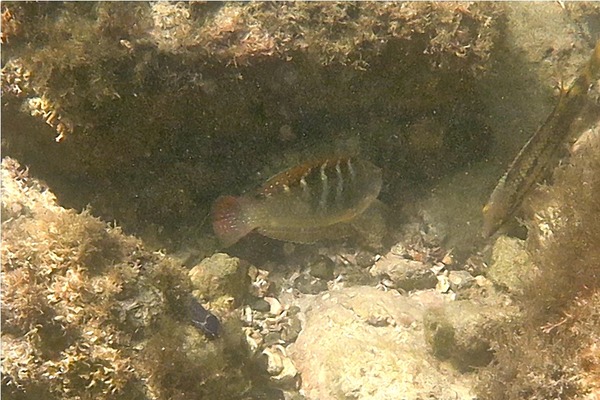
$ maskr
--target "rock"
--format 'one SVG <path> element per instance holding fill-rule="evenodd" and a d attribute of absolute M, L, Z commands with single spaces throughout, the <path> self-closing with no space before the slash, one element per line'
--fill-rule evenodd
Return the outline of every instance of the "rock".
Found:
<path fill-rule="evenodd" d="M 433 355 L 443 361 L 448 361 L 458 370 L 462 372 L 470 372 L 476 368 L 483 367 L 489 364 L 493 357 L 488 338 L 484 333 L 487 328 L 507 320 L 516 313 L 516 309 L 507 305 L 501 307 L 499 302 L 490 301 L 485 303 L 478 302 L 474 300 L 446 302 L 442 307 L 432 307 L 427 310 L 424 317 L 425 338 Z"/>
<path fill-rule="evenodd" d="M 456 292 L 462 289 L 470 288 L 475 283 L 475 279 L 469 272 L 465 271 L 450 271 L 448 277 L 452 290 Z"/>
<path fill-rule="evenodd" d="M 248 348 L 252 354 L 256 354 L 261 347 L 263 346 L 264 340 L 263 336 L 261 334 L 250 327 L 244 327 L 243 329 L 244 335 L 244 339 Z"/>
<path fill-rule="evenodd" d="M 200 296 L 212 300 L 222 297 L 232 297 L 237 305 L 240 303 L 241 299 L 245 297 L 248 291 L 249 284 L 248 265 L 238 258 L 222 253 L 217 253 L 212 256 L 203 260 L 189 271 L 189 276 L 195 289 L 199 292 Z"/>
<path fill-rule="evenodd" d="M 335 263 L 329 258 L 324 256 L 320 256 L 317 260 L 310 265 L 310 273 L 313 277 L 322 279 L 326 280 L 330 280 L 334 278 L 334 271 Z"/>
<path fill-rule="evenodd" d="M 288 389 L 293 389 L 297 388 L 298 382 L 298 372 L 292 361 L 288 356 L 284 347 L 280 345 L 275 345 L 265 349 L 262 354 L 266 357 L 266 363 L 267 371 L 270 376 L 270 380 L 275 383 L 281 388 Z"/>
<path fill-rule="evenodd" d="M 273 297 L 265 297 L 264 300 L 269 304 L 269 308 L 268 310 L 271 315 L 275 316 L 279 315 L 283 312 L 284 308 L 280 302 L 279 301 L 279 300 Z"/>
<path fill-rule="evenodd" d="M 267 312 L 270 310 L 271 306 L 265 299 L 259 298 L 260 299 L 256 299 L 256 301 L 252 302 L 251 306 L 252 310 L 258 311 L 261 312 Z"/>
<path fill-rule="evenodd" d="M 492 252 L 492 262 L 486 274 L 488 278 L 497 284 L 507 287 L 511 291 L 517 293 L 522 292 L 524 286 L 531 277 L 536 268 L 531 259 L 530 253 L 526 250 L 524 241 L 506 236 L 500 236 L 494 244 Z"/>
<path fill-rule="evenodd" d="M 447 273 L 446 273 L 441 274 L 436 276 L 437 282 L 435 289 L 439 292 L 445 294 L 450 292 L 451 288 L 451 284 Z"/>
<path fill-rule="evenodd" d="M 208 311 L 190 301 L 192 286 L 180 259 L 147 248 L 142 241 L 92 216 L 87 210 L 80 213 L 59 206 L 52 191 L 7 156 L 2 162 L 2 215 L 9 209 L 11 218 L 2 220 L 2 337 L 2 397 L 15 399 L 92 398 L 97 400 L 147 398 L 163 399 L 236 398 L 252 384 L 246 370 L 251 361 L 245 346 L 237 314 L 223 315 L 219 323 L 224 329 L 219 339 L 209 341 L 193 322 L 209 323 L 204 326 L 214 333 L 213 318 L 206 319 Z"/>
<path fill-rule="evenodd" d="M 302 293 L 307 294 L 317 294 L 322 292 L 328 289 L 327 282 L 321 279 L 316 278 L 312 278 L 306 275 L 301 275 L 294 283 L 296 288 Z"/>
<path fill-rule="evenodd" d="M 406 290 L 410 290 L 430 288 L 434 287 L 436 283 L 436 278 L 429 266 L 422 262 L 408 259 L 393 252 L 390 252 L 379 259 L 369 271 L 372 276 L 383 278 L 389 278 L 392 282 L 394 288 L 400 288 Z"/>
<path fill-rule="evenodd" d="M 301 323 L 297 316 L 294 315 L 289 317 L 288 324 L 284 325 L 281 333 L 281 339 L 288 343 L 295 341 L 302 329 Z"/>
<path fill-rule="evenodd" d="M 359 251 L 356 255 L 356 265 L 363 268 L 369 267 L 373 265 L 375 260 L 376 260 L 376 256 L 373 253 L 362 250 L 363 251 Z"/>
<path fill-rule="evenodd" d="M 278 350 L 276 346 L 274 346 L 265 349 L 262 353 L 266 358 L 267 366 L 267 372 L 272 376 L 278 375 L 283 369 L 282 352 Z"/>
<path fill-rule="evenodd" d="M 282 344 L 283 342 L 281 338 L 281 334 L 278 332 L 268 332 L 264 337 L 264 341 L 265 345 L 269 346 L 278 344 Z"/>
<path fill-rule="evenodd" d="M 408 298 L 393 290 L 383 292 L 371 287 L 354 287 L 333 291 L 306 299 L 302 307 L 305 311 L 305 325 L 296 342 L 289 347 L 289 354 L 302 376 L 302 389 L 307 399 L 326 399 L 345 398 L 368 399 L 398 399 L 400 393 L 402 399 L 434 398 L 439 399 L 469 399 L 473 397 L 470 392 L 473 383 L 470 377 L 442 367 L 431 354 L 424 339 L 422 319 L 426 306 L 417 298 Z M 444 304 L 443 297 L 432 292 L 436 299 L 426 302 Z"/>

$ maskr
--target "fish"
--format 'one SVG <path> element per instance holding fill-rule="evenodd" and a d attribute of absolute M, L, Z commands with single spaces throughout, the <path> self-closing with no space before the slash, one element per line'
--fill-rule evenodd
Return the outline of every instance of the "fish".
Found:
<path fill-rule="evenodd" d="M 483 209 L 483 227 L 482 234 L 484 238 L 489 238 L 508 222 L 520 208 L 523 201 L 538 183 L 550 174 L 559 162 L 567 144 L 570 140 L 572 135 L 572 125 L 581 114 L 586 103 L 589 89 L 600 74 L 600 41 L 598 41 L 591 57 L 571 86 L 562 93 L 552 112 L 541 126 L 522 148 L 519 152 L 497 184 Z"/>
<path fill-rule="evenodd" d="M 192 324 L 199 330 L 205 334 L 208 339 L 214 339 L 219 336 L 221 329 L 221 325 L 217 317 L 201 305 L 193 296 L 190 300 L 188 311 Z"/>
<path fill-rule="evenodd" d="M 214 232 L 224 246 L 229 247 L 248 234 L 253 231 L 274 239 L 299 243 L 313 243 L 322 239 L 332 239 L 351 235 L 354 231 L 352 224 L 377 198 L 382 186 L 382 170 L 370 162 L 355 156 L 337 155 L 327 158 L 316 158 L 295 166 L 276 174 L 255 190 L 247 194 L 237 197 L 229 195 L 219 197 L 214 203 L 211 214 Z"/>

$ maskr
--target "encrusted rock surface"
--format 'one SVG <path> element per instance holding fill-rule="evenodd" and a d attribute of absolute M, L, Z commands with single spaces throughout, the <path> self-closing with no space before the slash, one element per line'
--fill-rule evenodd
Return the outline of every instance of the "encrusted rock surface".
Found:
<path fill-rule="evenodd" d="M 178 260 L 161 253 L 146 250 L 140 240 L 127 235 L 94 217 L 87 211 L 81 213 L 58 206 L 53 193 L 41 182 L 33 178 L 13 159 L 3 158 L 2 166 L 2 396 L 18 399 L 153 399 L 202 397 L 219 393 L 229 398 L 236 398 L 250 387 L 249 378 L 244 376 L 242 338 L 236 316 L 224 318 L 224 336 L 218 341 L 210 341 L 190 323 L 187 311 L 192 287 L 185 270 Z M 210 292 L 216 290 L 208 285 L 204 289 Z"/>
<path fill-rule="evenodd" d="M 297 340 L 290 348 L 289 352 L 302 376 L 302 391 L 308 399 L 356 398 L 361 399 L 397 399 L 399 395 L 404 399 L 415 399 L 431 397 L 438 399 L 473 398 L 471 391 L 473 384 L 472 377 L 448 369 L 433 357 L 425 340 L 423 325 L 424 311 L 433 304 L 441 307 L 445 301 L 443 297 L 434 293 L 425 301 L 404 296 L 392 290 L 386 292 L 370 287 L 352 287 L 322 294 L 306 300 L 304 328 Z"/>
<path fill-rule="evenodd" d="M 315 151 L 326 152 L 341 140 L 356 139 L 378 164 L 391 163 L 387 176 L 395 177 L 395 170 L 418 177 L 443 174 L 450 166 L 464 163 L 464 146 L 479 154 L 489 143 L 489 134 L 479 121 L 477 102 L 456 93 L 471 93 L 490 67 L 490 57 L 500 35 L 503 7 L 493 3 L 278 2 L 274 3 L 159 2 L 37 3 L 3 2 L 3 136 L 5 153 L 27 164 L 72 206 L 82 208 L 89 204 L 106 220 L 118 220 L 121 225 L 159 247 L 173 247 L 207 229 L 199 226 L 208 213 L 210 203 L 221 193 L 243 191 L 260 176 L 273 174 Z M 382 233 L 369 228 L 369 240 L 377 244 Z M 204 243 L 203 257 L 215 251 L 215 243 Z"/>
<path fill-rule="evenodd" d="M 194 289 L 198 292 L 198 295 L 212 301 L 220 300 L 225 301 L 230 298 L 237 307 L 248 293 L 248 288 L 250 284 L 250 278 L 248 275 L 248 263 L 239 259 L 223 253 L 216 253 L 210 257 L 203 260 L 189 271 L 189 276 Z"/>

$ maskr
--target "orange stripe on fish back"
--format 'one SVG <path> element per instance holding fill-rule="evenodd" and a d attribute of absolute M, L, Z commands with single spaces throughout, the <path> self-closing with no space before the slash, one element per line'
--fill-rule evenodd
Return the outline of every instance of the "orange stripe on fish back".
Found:
<path fill-rule="evenodd" d="M 335 168 L 341 164 L 347 165 L 351 171 L 351 159 L 345 155 L 339 157 L 318 159 L 295 166 L 272 177 L 262 186 L 258 190 L 258 195 L 269 196 L 287 190 L 292 187 L 300 185 L 306 185 L 306 178 L 313 173 L 317 173 L 322 169 Z"/>

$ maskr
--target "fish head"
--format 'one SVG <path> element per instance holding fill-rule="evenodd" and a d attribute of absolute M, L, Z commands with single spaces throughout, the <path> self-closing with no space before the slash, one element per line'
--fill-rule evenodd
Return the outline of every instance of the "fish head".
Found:
<path fill-rule="evenodd" d="M 482 210 L 483 216 L 483 220 L 482 235 L 484 238 L 488 238 L 492 236 L 496 232 L 499 227 L 497 220 L 499 220 L 493 216 L 493 206 L 489 203 L 484 206 Z"/>
<path fill-rule="evenodd" d="M 482 235 L 484 238 L 488 238 L 495 234 L 505 223 L 511 215 L 508 209 L 509 205 L 504 202 L 500 199 L 491 198 L 489 202 L 482 208 L 483 220 Z"/>

